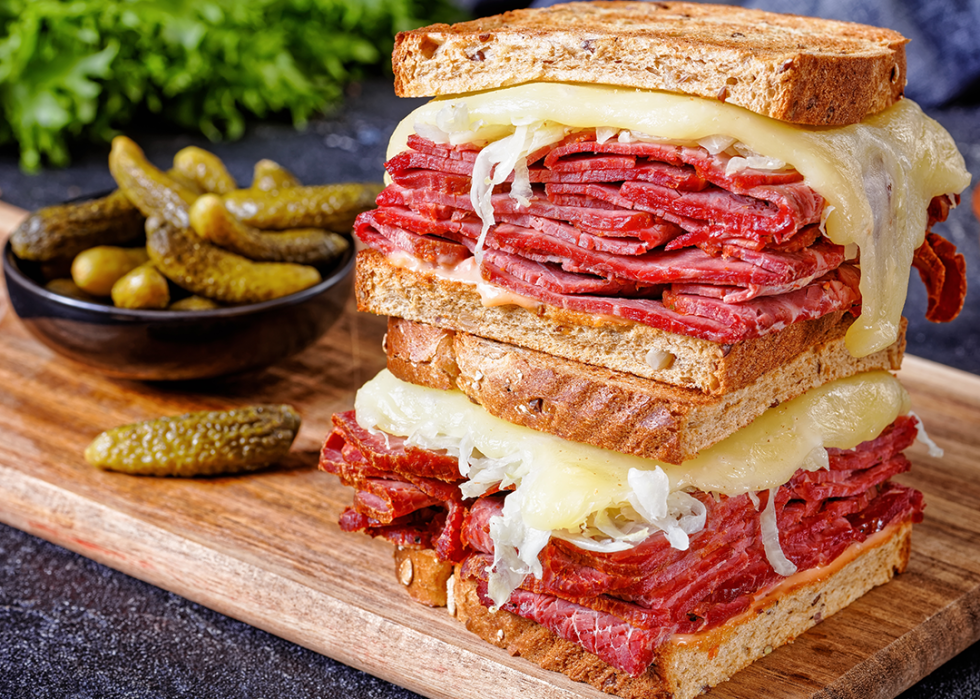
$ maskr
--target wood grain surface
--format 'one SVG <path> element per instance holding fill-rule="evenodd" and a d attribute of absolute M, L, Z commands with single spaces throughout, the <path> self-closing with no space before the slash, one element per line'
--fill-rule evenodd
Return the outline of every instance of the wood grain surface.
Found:
<path fill-rule="evenodd" d="M 318 451 L 333 412 L 350 408 L 356 388 L 383 367 L 383 319 L 354 313 L 352 303 L 338 325 L 316 345 L 271 369 L 235 378 L 194 383 L 152 384 L 108 379 L 77 368 L 32 338 L 10 308 L 4 289 L 0 290 L 0 520 L 153 584 L 424 695 L 457 699 L 495 697 L 603 697 L 600 693 L 493 648 L 469 635 L 444 609 L 428 609 L 411 601 L 395 580 L 390 545 L 361 535 L 342 534 L 335 523 L 352 494 L 333 477 L 316 470 Z M 909 571 L 708 693 L 714 699 L 751 696 L 860 698 L 893 697 L 980 637 L 980 378 L 912 357 L 899 375 L 912 395 L 914 409 L 946 454 L 943 459 L 930 458 L 919 444 L 909 452 L 915 468 L 899 480 L 925 492 L 925 521 L 916 528 Z M 242 477 L 195 479 L 153 479 L 101 472 L 84 464 L 82 450 L 98 432 L 119 424 L 202 409 L 224 409 L 257 402 L 288 402 L 302 412 L 303 425 L 289 458 L 278 468 Z"/>

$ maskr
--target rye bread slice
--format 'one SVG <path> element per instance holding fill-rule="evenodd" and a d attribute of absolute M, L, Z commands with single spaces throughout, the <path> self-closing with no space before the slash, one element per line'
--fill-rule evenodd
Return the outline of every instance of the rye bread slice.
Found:
<path fill-rule="evenodd" d="M 540 303 L 529 309 L 517 304 L 485 306 L 473 285 L 423 270 L 394 265 L 382 253 L 369 249 L 358 252 L 355 285 L 358 309 L 380 315 L 393 316 L 503 342 L 559 357 L 713 395 L 726 394 L 748 385 L 810 348 L 843 337 L 854 318 L 845 312 L 831 313 L 820 318 L 795 323 L 761 337 L 730 344 L 722 344 L 669 332 L 630 321 L 566 310 Z"/>
<path fill-rule="evenodd" d="M 524 9 L 454 25 L 438 24 L 398 34 L 393 54 L 396 94 L 407 97 L 455 95 L 537 81 L 586 83 L 668 91 L 721 100 L 782 121 L 807 125 L 843 125 L 856 123 L 887 108 L 902 97 L 906 81 L 905 37 L 894 31 L 852 23 L 795 16 L 728 6 L 678 2 L 595 2 L 568 3 L 541 9 Z"/>

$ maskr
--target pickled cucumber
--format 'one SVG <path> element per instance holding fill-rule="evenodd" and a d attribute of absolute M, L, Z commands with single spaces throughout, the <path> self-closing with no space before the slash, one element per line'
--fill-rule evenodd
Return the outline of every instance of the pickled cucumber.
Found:
<path fill-rule="evenodd" d="M 71 279 L 65 278 L 59 278 L 48 281 L 45 285 L 45 289 L 59 295 L 65 296 L 79 300 L 93 302 L 97 301 L 96 298 L 79 288 Z"/>
<path fill-rule="evenodd" d="M 318 265 L 325 264 L 337 258 L 349 247 L 349 243 L 337 233 L 317 228 L 304 228 L 274 232 L 266 232 L 239 221 L 228 212 L 221 198 L 213 194 L 201 195 L 190 209 L 190 221 L 192 229 L 202 237 L 226 249 L 257 261 L 288 262 Z"/>
<path fill-rule="evenodd" d="M 196 196 L 206 193 L 204 189 L 200 187 L 196 181 L 173 168 L 166 170 L 165 175 L 181 185 Z"/>
<path fill-rule="evenodd" d="M 226 209 L 242 222 L 262 229 L 323 228 L 342 232 L 349 231 L 357 214 L 374 207 L 375 199 L 384 185 L 368 183 L 348 183 L 327 185 L 290 187 L 271 192 L 254 189 L 242 189 L 227 193 L 224 197 Z"/>
<path fill-rule="evenodd" d="M 200 296 L 192 295 L 171 303 L 167 310 L 180 311 L 189 311 L 210 310 L 220 308 L 220 305 L 210 299 Z"/>
<path fill-rule="evenodd" d="M 151 217 L 146 226 L 148 254 L 155 265 L 167 278 L 192 293 L 210 298 L 221 303 L 236 304 L 259 302 L 293 293 L 317 284 L 322 279 L 315 267 L 287 263 L 255 262 L 225 250 L 201 238 L 189 229 L 176 227 L 162 219 Z"/>
<path fill-rule="evenodd" d="M 205 192 L 223 194 L 237 189 L 237 184 L 232 176 L 228 172 L 222 160 L 212 153 L 195 146 L 189 146 L 179 151 L 174 157 L 174 171 L 196 183 L 199 188 Z"/>
<path fill-rule="evenodd" d="M 121 426 L 102 433 L 89 444 L 84 453 L 85 461 L 98 468 L 141 475 L 191 477 L 251 471 L 274 464 L 287 454 L 301 424 L 300 415 L 289 405 L 257 405 L 228 411 L 196 412 Z"/>
<path fill-rule="evenodd" d="M 165 309 L 170 303 L 169 286 L 165 277 L 150 262 L 139 266 L 129 272 L 119 279 L 111 288 L 111 296 L 113 304 L 117 307 L 131 309 Z"/>
<path fill-rule="evenodd" d="M 71 268 L 72 279 L 80 289 L 95 296 L 109 296 L 114 284 L 128 272 L 147 262 L 148 256 L 145 248 L 125 248 L 113 246 L 97 246 L 78 254 L 73 261 Z"/>
<path fill-rule="evenodd" d="M 267 159 L 263 159 L 255 163 L 253 170 L 253 178 L 251 187 L 261 191 L 278 193 L 281 189 L 300 186 L 301 182 L 288 170 L 274 161 Z"/>
<path fill-rule="evenodd" d="M 103 198 L 42 208 L 26 218 L 10 237 L 13 251 L 21 260 L 46 261 L 61 257 L 73 257 L 83 250 L 100 245 L 118 245 L 136 240 L 142 235 L 144 217 L 122 192 L 118 190 Z"/>
<path fill-rule="evenodd" d="M 195 191 L 171 177 L 154 166 L 147 160 L 142 150 L 130 139 L 124 136 L 118 136 L 113 139 L 109 160 L 109 168 L 120 189 L 145 217 L 158 216 L 170 221 L 173 225 L 186 228 L 189 224 L 188 209 L 198 196 Z"/>

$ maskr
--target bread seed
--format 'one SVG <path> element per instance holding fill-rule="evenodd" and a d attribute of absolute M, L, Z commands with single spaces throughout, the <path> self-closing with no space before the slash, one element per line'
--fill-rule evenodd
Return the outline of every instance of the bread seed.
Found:
<path fill-rule="evenodd" d="M 410 558 L 406 558 L 399 564 L 398 573 L 398 578 L 401 583 L 406 586 L 411 584 L 413 577 L 413 568 L 412 561 Z"/>

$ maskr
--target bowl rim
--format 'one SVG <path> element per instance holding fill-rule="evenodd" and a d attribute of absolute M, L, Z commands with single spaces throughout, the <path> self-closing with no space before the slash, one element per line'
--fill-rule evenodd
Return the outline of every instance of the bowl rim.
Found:
<path fill-rule="evenodd" d="M 99 316 L 142 321 L 159 321 L 204 320 L 236 317 L 301 303 L 326 291 L 346 278 L 352 270 L 355 262 L 355 247 L 352 243 L 344 253 L 345 259 L 317 284 L 294 293 L 262 302 L 204 310 L 131 309 L 121 308 L 109 304 L 80 300 L 47 290 L 19 268 L 9 236 L 4 245 L 2 266 L 5 275 L 12 278 L 32 293 L 56 305 L 93 313 Z"/>

